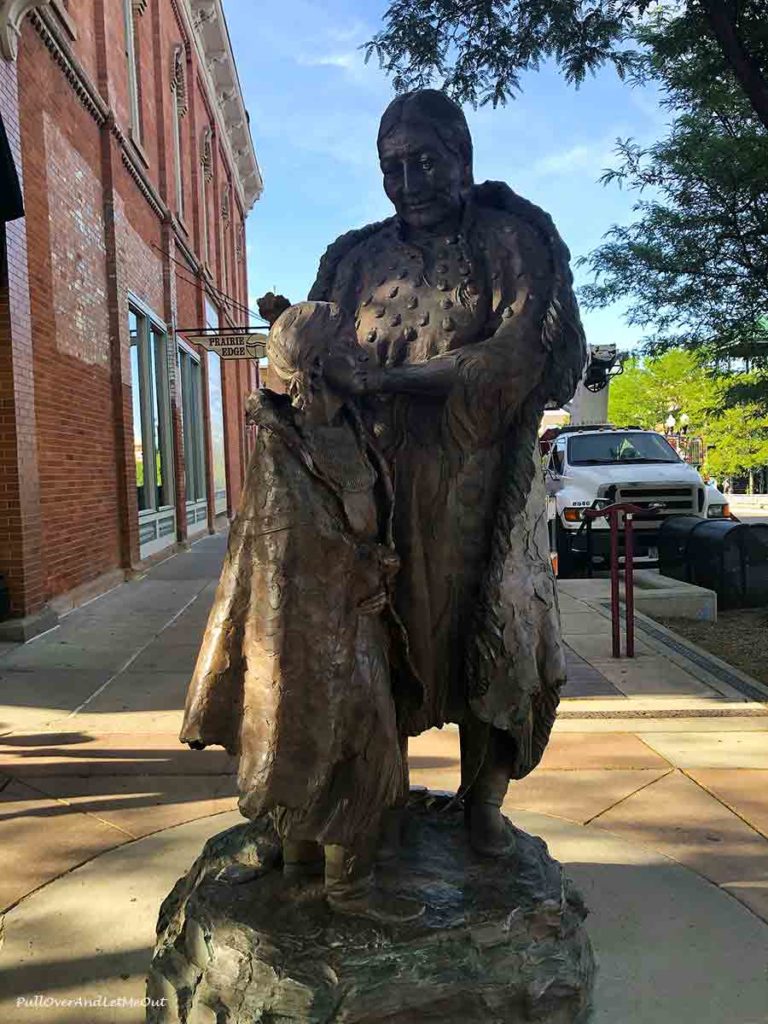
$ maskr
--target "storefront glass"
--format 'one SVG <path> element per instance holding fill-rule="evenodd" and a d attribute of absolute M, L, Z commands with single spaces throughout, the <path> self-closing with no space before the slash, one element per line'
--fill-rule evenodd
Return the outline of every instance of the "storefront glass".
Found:
<path fill-rule="evenodd" d="M 163 326 L 137 305 L 129 308 L 130 357 L 133 419 L 133 439 L 141 553 L 143 557 L 174 541 L 176 533 L 172 463 L 172 443 L 167 336 Z"/>
<path fill-rule="evenodd" d="M 210 415 L 213 470 L 214 508 L 216 513 L 227 512 L 227 484 L 225 450 L 224 415 L 222 373 L 221 359 L 215 352 L 208 352 L 208 392 Z M 206 321 L 209 328 L 219 328 L 219 312 L 206 300 Z"/>

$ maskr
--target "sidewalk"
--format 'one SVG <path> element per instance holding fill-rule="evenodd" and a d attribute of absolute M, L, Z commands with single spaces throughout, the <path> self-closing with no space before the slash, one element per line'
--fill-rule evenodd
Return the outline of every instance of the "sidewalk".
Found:
<path fill-rule="evenodd" d="M 512 818 L 544 836 L 587 894 L 600 959 L 603 1008 L 595 1018 L 605 1024 L 676 1024 L 696 974 L 698 1024 L 766 1024 L 768 993 L 764 972 L 768 938 L 768 690 L 640 617 L 636 661 L 610 659 L 610 623 L 600 602 L 571 581 L 561 584 L 561 606 L 571 674 L 558 723 L 541 767 L 528 779 L 511 786 L 506 808 Z M 233 763 L 222 750 L 188 751 L 177 740 L 184 697 L 217 579 L 226 539 L 216 535 L 66 617 L 57 629 L 25 646 L 0 649 L 0 909 L 5 909 L 0 1020 L 90 1024 L 92 1019 L 64 1009 L 19 1011 L 14 1000 L 30 992 L 61 994 L 89 987 L 105 993 L 141 992 L 159 901 L 195 856 L 204 838 L 236 821 Z M 446 727 L 411 742 L 413 783 L 454 790 L 459 774 L 457 731 Z M 627 991 L 646 992 L 647 999 L 629 1016 L 610 1016 Z M 93 1021 L 141 1021 L 143 1010 L 93 1010 Z M 668 941 L 665 955 L 680 967 L 666 989 L 654 958 Z"/>

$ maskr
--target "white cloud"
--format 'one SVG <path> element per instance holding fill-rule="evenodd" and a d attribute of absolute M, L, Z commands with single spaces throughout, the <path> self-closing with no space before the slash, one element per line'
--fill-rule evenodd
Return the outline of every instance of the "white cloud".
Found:
<path fill-rule="evenodd" d="M 533 172 L 543 176 L 560 176 L 573 173 L 599 174 L 601 170 L 609 164 L 612 156 L 612 146 L 608 146 L 603 140 L 593 145 L 578 144 L 543 157 L 536 161 L 533 166 Z"/>
<path fill-rule="evenodd" d="M 365 68 L 365 62 L 358 50 L 347 50 L 341 53 L 328 53 L 317 56 L 297 56 L 297 62 L 304 68 L 337 68 L 355 77 Z"/>
<path fill-rule="evenodd" d="M 389 83 L 383 78 L 374 59 L 366 65 L 363 51 L 356 47 L 352 49 L 338 49 L 333 48 L 324 53 L 300 54 L 294 58 L 299 65 L 307 68 L 334 69 L 350 80 L 357 86 L 365 86 L 366 90 L 376 93 L 389 89 Z"/>
<path fill-rule="evenodd" d="M 298 61 L 302 66 L 311 67 L 335 67 L 348 71 L 352 71 L 357 69 L 359 65 L 363 63 L 359 56 L 359 54 L 353 51 L 340 53 L 309 57 L 299 56 Z"/>
<path fill-rule="evenodd" d="M 252 107 L 252 123 L 257 124 L 261 136 L 290 141 L 291 149 L 312 153 L 367 173 L 378 172 L 378 160 L 376 152 L 376 135 L 378 127 L 379 113 L 376 105 L 371 104 L 366 107 L 312 109 L 307 105 L 302 106 L 286 104 L 277 109 L 257 104 Z M 324 189 L 333 183 L 324 182 Z"/>

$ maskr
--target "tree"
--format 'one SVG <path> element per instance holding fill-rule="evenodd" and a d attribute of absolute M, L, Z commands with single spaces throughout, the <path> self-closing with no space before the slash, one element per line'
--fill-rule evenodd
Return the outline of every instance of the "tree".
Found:
<path fill-rule="evenodd" d="M 611 381 L 609 396 L 608 420 L 622 426 L 633 425 L 653 429 L 664 423 L 671 412 L 677 419 L 682 413 L 689 417 L 690 431 L 695 434 L 703 431 L 709 418 L 711 410 L 717 403 L 717 392 L 715 382 L 695 354 L 682 349 L 674 349 L 655 358 L 643 359 L 635 357 L 625 363 L 623 373 Z"/>
<path fill-rule="evenodd" d="M 502 104 L 519 90 L 521 73 L 537 69 L 544 59 L 553 59 L 568 82 L 577 85 L 602 65 L 612 64 L 621 76 L 643 64 L 638 54 L 627 43 L 642 29 L 647 15 L 659 6 L 651 0 L 433 0 L 391 0 L 384 16 L 384 28 L 365 45 L 367 59 L 375 53 L 382 67 L 393 76 L 396 90 L 403 91 L 435 82 L 460 101 Z M 721 71 L 728 67 L 756 116 L 768 129 L 768 0 L 690 0 L 672 5 L 673 16 L 695 47 L 703 39 L 716 49 Z"/>
<path fill-rule="evenodd" d="M 755 401 L 728 405 L 728 395 L 735 386 L 748 384 L 753 374 L 720 375 L 695 353 L 679 348 L 670 350 L 657 357 L 629 359 L 623 373 L 611 382 L 609 400 L 609 420 L 621 426 L 635 425 L 649 429 L 658 428 L 672 413 L 679 424 L 682 414 L 688 418 L 688 433 L 692 436 L 702 436 L 707 446 L 705 469 L 719 478 L 749 473 L 768 465 L 768 416 Z"/>
<path fill-rule="evenodd" d="M 751 367 L 765 366 L 768 349 L 768 146 L 763 126 L 729 73 L 717 72 L 718 54 L 711 39 L 691 40 L 682 19 L 660 17 L 638 34 L 646 47 L 645 68 L 664 87 L 664 103 L 673 115 L 668 137 L 645 150 L 629 139 L 618 143 L 622 166 L 605 174 L 604 180 L 637 191 L 636 220 L 628 226 L 613 226 L 602 245 L 584 261 L 594 273 L 594 283 L 584 289 L 581 298 L 591 307 L 605 306 L 619 299 L 629 300 L 627 320 L 648 330 L 647 341 L 653 351 L 681 344 L 704 352 L 727 370 L 734 360 L 747 360 Z M 759 375 L 734 381 L 743 391 L 766 394 L 763 377 Z"/>
<path fill-rule="evenodd" d="M 708 447 L 706 465 L 708 471 L 719 478 L 749 474 L 768 465 L 768 416 L 755 404 L 728 407 L 712 423 L 706 438 Z"/>

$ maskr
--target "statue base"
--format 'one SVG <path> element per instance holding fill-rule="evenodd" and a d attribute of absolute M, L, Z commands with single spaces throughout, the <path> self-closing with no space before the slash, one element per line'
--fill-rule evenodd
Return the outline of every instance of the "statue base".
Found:
<path fill-rule="evenodd" d="M 496 860 L 477 856 L 468 845 L 462 809 L 449 795 L 414 790 L 407 812 L 401 857 L 376 871 L 382 889 L 423 902 L 426 914 L 414 922 L 391 925 L 335 914 L 326 906 L 321 883 L 288 881 L 282 876 L 278 841 L 268 821 L 247 822 L 211 839 L 188 874 L 177 883 L 160 910 L 157 944 L 148 980 L 148 995 L 166 1005 L 148 1010 L 147 1024 L 273 1024 L 278 1021 L 302 1024 L 520 1024 L 579 1024 L 587 1021 L 596 963 L 583 923 L 587 913 L 581 898 L 541 840 L 508 825 L 515 838 L 515 852 Z"/>

